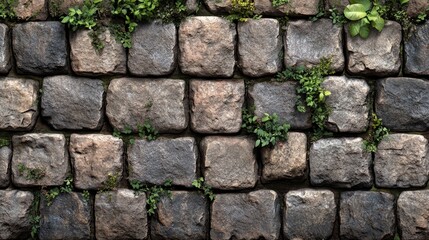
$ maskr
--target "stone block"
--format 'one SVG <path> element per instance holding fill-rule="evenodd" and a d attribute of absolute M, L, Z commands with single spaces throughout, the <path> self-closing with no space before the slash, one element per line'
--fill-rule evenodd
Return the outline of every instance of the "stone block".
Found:
<path fill-rule="evenodd" d="M 331 68 L 337 72 L 342 72 L 344 68 L 345 60 L 344 61 L 343 47 L 342 28 L 336 25 L 334 25 L 330 19 L 321 19 L 315 22 L 308 20 L 300 20 L 288 22 L 284 37 L 285 52 L 284 57 L 285 66 L 290 67 L 303 66 L 308 68 L 316 65 L 320 63 L 321 59 L 331 59 L 332 63 Z"/>
<path fill-rule="evenodd" d="M 404 38 L 404 60 L 405 62 L 404 71 L 406 74 L 417 75 L 429 75 L 429 59 L 426 57 L 429 53 L 429 49 L 426 48 L 426 42 L 429 37 L 429 22 L 424 23 L 426 24 L 416 26 L 416 30 L 411 33 L 409 38 Z"/>
<path fill-rule="evenodd" d="M 139 140 L 135 140 L 135 143 L 129 146 L 127 151 L 128 161 L 129 181 L 136 180 L 145 183 L 161 185 L 167 180 L 172 180 L 174 185 L 190 187 L 192 186 L 192 181 L 196 179 L 197 175 L 197 166 L 198 152 L 195 139 L 190 137 L 181 137 L 183 138 L 169 139 L 160 139 L 153 141 Z"/>
<path fill-rule="evenodd" d="M 30 221 L 30 212 L 32 204 L 34 197 L 32 193 L 28 191 L 10 190 L 0 190 L 0 239 L 30 239 L 30 233 L 32 227 Z"/>
<path fill-rule="evenodd" d="M 31 133 L 23 135 L 16 135 L 12 137 L 13 147 L 12 165 L 11 169 L 12 173 L 12 180 L 15 185 L 19 187 L 50 186 L 58 186 L 62 185 L 67 176 L 70 174 L 70 168 L 68 160 L 68 152 L 66 149 L 66 140 L 63 134 L 46 134 Z"/>
<path fill-rule="evenodd" d="M 51 75 L 64 74 L 68 72 L 68 60 L 67 44 L 65 26 L 59 22 L 51 21 L 46 21 L 44 22 L 28 22 L 15 25 L 12 36 L 13 51 L 16 62 L 17 72 L 23 74 L 46 75 Z"/>
<path fill-rule="evenodd" d="M 7 74 L 10 70 L 12 66 L 12 61 L 11 56 L 12 52 L 11 45 L 11 39 L 8 26 L 5 24 L 0 23 L 0 74 Z"/>
<path fill-rule="evenodd" d="M 325 1 L 326 9 L 337 9 L 339 13 L 343 13 L 346 6 L 350 4 L 349 1 L 350 0 L 327 0 Z"/>
<path fill-rule="evenodd" d="M 20 78 L 7 78 L 0 78 L 0 130 L 14 131 L 27 130 L 31 130 L 34 126 L 36 122 L 39 111 L 38 108 L 38 101 L 39 83 L 33 80 Z"/>
<path fill-rule="evenodd" d="M 280 215 L 280 203 L 276 192 L 269 190 L 259 190 L 248 193 L 228 194 L 218 194 L 212 205 L 211 214 L 211 229 L 210 236 L 212 240 L 225 239 L 279 239 L 280 235 L 281 222 Z"/>
<path fill-rule="evenodd" d="M 254 143 L 254 139 L 243 137 L 232 137 L 210 136 L 205 138 L 201 142 L 201 149 L 204 166 L 204 175 L 206 183 L 216 189 L 233 190 L 251 188 L 255 186 L 258 179 L 256 158 L 253 151 Z"/>
<path fill-rule="evenodd" d="M 49 0 L 49 4 L 48 8 L 49 12 L 52 17 L 59 17 L 63 15 L 67 15 L 69 12 L 69 8 L 74 7 L 80 7 L 84 4 L 84 0 Z"/>
<path fill-rule="evenodd" d="M 103 82 L 100 80 L 61 75 L 61 76 L 46 77 L 43 82 L 43 94 L 41 100 L 42 115 L 49 124 L 55 129 L 70 129 L 77 130 L 86 129 L 97 130 L 101 128 L 103 124 L 103 101 L 104 91 Z"/>
<path fill-rule="evenodd" d="M 363 138 L 331 138 L 327 139 L 322 139 L 313 143 L 310 149 L 309 166 L 310 164 L 310 181 L 313 186 L 326 186 L 343 188 L 362 187 L 371 187 L 373 178 L 371 172 L 371 153 L 366 152 L 364 149 Z"/>
<path fill-rule="evenodd" d="M 191 129 L 200 133 L 236 133 L 240 131 L 242 122 L 242 107 L 244 103 L 245 89 L 244 80 L 190 80 L 190 99 L 191 121 Z"/>
<path fill-rule="evenodd" d="M 47 19 L 48 15 L 48 0 L 17 0 L 16 4 L 13 8 L 14 11 L 17 18 L 20 20 L 28 21 L 29 20 L 39 20 L 43 21 Z"/>
<path fill-rule="evenodd" d="M 236 29 L 234 24 L 223 18 L 212 16 L 187 17 L 180 25 L 178 34 L 179 38 L 179 46 L 180 50 L 179 63 L 182 73 L 189 75 L 203 77 L 232 77 L 235 65 L 235 47 Z"/>
<path fill-rule="evenodd" d="M 137 132 L 138 125 L 143 125 L 147 119 L 157 131 L 171 133 L 180 132 L 186 129 L 188 124 L 187 102 L 185 93 L 186 85 L 185 80 L 161 79 L 145 79 L 119 78 L 111 81 L 108 89 L 107 96 L 106 114 L 110 122 L 115 129 L 123 130 L 128 127 Z"/>
<path fill-rule="evenodd" d="M 99 189 L 103 188 L 105 182 L 109 181 L 109 178 L 115 178 L 116 176 L 118 183 L 121 179 L 123 170 L 123 161 L 122 157 L 123 153 L 123 143 L 121 139 L 109 135 L 93 134 L 82 135 L 76 134 L 72 134 L 70 137 L 70 144 L 69 148 L 71 161 L 74 171 L 75 187 L 79 189 Z"/>
<path fill-rule="evenodd" d="M 426 9 L 428 9 L 429 5 L 429 1 L 427 0 L 411 0 L 408 2 L 407 9 L 407 15 L 411 17 L 412 18 L 417 18 L 419 14 L 425 13 Z"/>
<path fill-rule="evenodd" d="M 10 173 L 9 166 L 12 156 L 12 152 L 11 148 L 7 146 L 2 146 L 4 147 L 0 147 L 0 186 L 1 188 L 5 188 L 9 186 L 10 178 Z"/>
<path fill-rule="evenodd" d="M 232 1 L 230 0 L 204 0 L 205 5 L 210 12 L 214 14 L 224 14 L 229 13 L 232 9 Z"/>
<path fill-rule="evenodd" d="M 429 198 L 429 190 L 422 190 L 420 191 L 405 191 L 401 193 L 397 201 L 398 227 L 400 230 L 400 239 L 426 240 L 429 235 L 429 210 L 428 206 Z"/>
<path fill-rule="evenodd" d="M 289 0 L 289 2 L 276 8 L 272 7 L 272 0 L 254 0 L 255 6 L 255 13 L 270 16 L 284 16 L 285 14 L 288 16 L 299 17 L 315 15 L 318 13 L 319 0 Z"/>
<path fill-rule="evenodd" d="M 200 0 L 186 0 L 185 6 L 186 4 L 187 12 L 188 14 L 192 14 L 198 12 L 201 6 L 202 9 L 204 7 L 199 5 L 203 4 L 198 1 Z"/>

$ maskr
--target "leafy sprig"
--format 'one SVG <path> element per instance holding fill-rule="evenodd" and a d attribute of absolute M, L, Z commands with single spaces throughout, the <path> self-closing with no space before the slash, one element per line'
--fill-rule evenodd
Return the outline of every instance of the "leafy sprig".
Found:
<path fill-rule="evenodd" d="M 201 177 L 192 182 L 192 186 L 193 186 L 198 189 L 202 191 L 204 195 L 208 197 L 210 201 L 214 201 L 215 197 L 215 195 L 213 192 L 211 187 L 206 184 L 204 179 L 205 178 Z"/>
<path fill-rule="evenodd" d="M 385 137 L 389 135 L 390 131 L 389 129 L 382 125 L 382 119 L 378 117 L 375 113 L 372 113 L 371 119 L 371 123 L 369 131 L 368 137 L 364 142 L 365 150 L 369 152 L 376 152 L 378 147 L 378 145 L 384 138 Z"/>

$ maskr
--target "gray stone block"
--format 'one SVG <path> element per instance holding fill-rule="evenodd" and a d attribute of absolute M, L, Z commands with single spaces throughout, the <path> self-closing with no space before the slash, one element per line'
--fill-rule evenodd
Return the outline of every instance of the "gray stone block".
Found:
<path fill-rule="evenodd" d="M 315 15 L 318 13 L 319 0 L 289 0 L 289 2 L 276 8 L 272 7 L 272 0 L 254 0 L 255 4 L 255 14 L 261 14 L 269 16 L 282 16 L 286 15 L 288 16 L 299 17 Z"/>
<path fill-rule="evenodd" d="M 2 146 L 4 147 L 0 147 L 0 187 L 5 188 L 9 186 L 10 178 L 10 173 L 9 166 L 12 156 L 12 152 L 11 148 L 7 146 Z"/>
<path fill-rule="evenodd" d="M 230 0 L 204 0 L 205 5 L 210 12 L 214 14 L 224 14 L 229 13 L 232 9 L 232 1 Z"/>
<path fill-rule="evenodd" d="M 405 62 L 404 71 L 406 74 L 419 75 L 429 75 L 429 58 L 427 58 L 429 51 L 426 47 L 427 45 L 425 44 L 429 38 L 429 22 L 426 22 L 425 24 L 417 26 L 415 31 L 411 33 L 409 38 L 404 38 L 404 60 Z"/>
<path fill-rule="evenodd" d="M 30 222 L 30 212 L 32 204 L 34 197 L 32 193 L 28 191 L 10 190 L 0 190 L 0 233 L 0 239 L 29 239 L 32 226 Z"/>
<path fill-rule="evenodd" d="M 401 193 L 397 201 L 398 226 L 400 230 L 401 239 L 425 240 L 428 239 L 429 233 L 429 210 L 428 206 L 429 198 L 429 190 L 423 190 L 419 191 L 405 191 Z"/>
<path fill-rule="evenodd" d="M 69 12 L 69 8 L 74 7 L 80 7 L 83 5 L 84 1 L 85 0 L 48 0 L 49 4 L 48 5 L 49 14 L 53 17 L 59 17 L 63 15 L 67 15 Z"/>
<path fill-rule="evenodd" d="M 7 74 L 11 68 L 12 64 L 11 53 L 12 55 L 11 43 L 11 39 L 8 26 L 5 24 L 1 24 L 0 22 L 0 74 Z"/>
<path fill-rule="evenodd" d="M 43 21 L 47 19 L 48 15 L 48 0 L 17 0 L 14 5 L 13 10 L 15 13 L 16 17 L 20 20 L 28 21 L 29 20 L 41 20 Z"/>
<path fill-rule="evenodd" d="M 412 18 L 417 18 L 419 14 L 424 13 L 429 6 L 429 1 L 427 0 L 410 0 L 407 5 L 407 15 L 411 17 Z"/>

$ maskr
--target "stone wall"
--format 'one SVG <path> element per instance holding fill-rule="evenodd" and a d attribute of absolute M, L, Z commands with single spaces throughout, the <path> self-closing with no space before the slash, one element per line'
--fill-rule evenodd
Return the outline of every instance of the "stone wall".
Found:
<path fill-rule="evenodd" d="M 91 45 L 87 30 L 69 31 L 48 7 L 53 1 L 35 0 L 18 11 L 19 23 L 0 23 L 0 136 L 11 141 L 0 149 L 0 239 L 24 239 L 37 230 L 36 238 L 47 239 L 394 239 L 429 239 L 429 192 L 426 188 L 429 175 L 429 147 L 426 135 L 429 125 L 429 62 L 428 53 L 429 23 L 419 25 L 409 38 L 402 37 L 401 25 L 389 20 L 381 34 L 373 30 L 368 39 L 351 38 L 346 27 L 334 26 L 329 18 L 311 22 L 308 17 L 317 14 L 319 0 L 293 1 L 278 9 L 273 8 L 269 0 L 255 0 L 256 11 L 264 18 L 234 24 L 219 16 L 231 9 L 231 1 L 206 0 L 200 16 L 188 17 L 177 26 L 158 22 L 140 24 L 133 35 L 133 47 L 126 51 L 106 28 L 101 36 L 106 46 L 99 54 Z M 270 78 L 286 67 L 317 65 L 322 58 L 332 58 L 335 73 L 324 81 L 323 86 L 332 93 L 327 100 L 332 110 L 326 125 L 334 136 L 313 142 L 309 138 L 312 131 L 310 114 L 296 111 L 296 81 L 274 82 Z M 291 124 L 288 140 L 277 144 L 274 148 L 254 149 L 255 140 L 241 130 L 243 107 L 254 105 L 256 115 L 277 113 L 281 121 Z M 147 195 L 134 193 L 129 182 L 136 180 L 149 185 L 161 185 L 168 179 L 173 180 L 172 197 L 162 197 L 153 216 L 148 216 Z M 369 126 L 369 115 L 374 111 L 393 132 L 381 142 L 375 155 L 365 151 L 363 141 Z M 113 136 L 114 130 L 136 132 L 145 121 L 150 121 L 162 136 L 153 142 L 137 138 L 133 142 Z M 44 197 L 48 190 L 61 185 L 71 174 L 74 188 L 71 193 L 60 193 L 51 203 Z M 192 186 L 192 181 L 203 176 L 216 195 L 213 202 Z M 284 27 L 274 18 L 286 14 L 292 18 Z M 325 1 L 330 6 L 344 7 L 348 1 Z M 114 191 L 105 191 L 105 184 L 113 179 Z M 187 7 L 196 7 L 191 0 Z"/>

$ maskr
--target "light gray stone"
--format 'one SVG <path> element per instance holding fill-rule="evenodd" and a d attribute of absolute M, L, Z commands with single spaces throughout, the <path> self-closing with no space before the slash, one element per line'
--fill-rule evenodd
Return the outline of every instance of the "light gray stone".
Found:
<path fill-rule="evenodd" d="M 0 190 L 0 239 L 29 239 L 31 230 L 30 215 L 31 206 L 33 201 L 34 197 L 32 193 L 28 191 L 10 190 Z"/>
<path fill-rule="evenodd" d="M 426 24 L 416 26 L 416 30 L 411 33 L 409 38 L 404 38 L 404 62 L 405 60 L 404 72 L 408 74 L 417 75 L 429 75 L 429 60 L 426 56 L 429 54 L 429 50 L 425 44 L 429 39 L 429 22 L 424 23 Z"/>
<path fill-rule="evenodd" d="M 205 5 L 210 12 L 214 14 L 222 14 L 229 13 L 232 9 L 232 1 L 230 0 L 204 0 Z"/>
<path fill-rule="evenodd" d="M 16 5 L 12 8 L 15 13 L 16 17 L 20 20 L 25 20 L 23 21 L 32 20 L 41 20 L 43 21 L 47 19 L 48 15 L 48 0 L 17 0 Z"/>
<path fill-rule="evenodd" d="M 12 156 L 12 152 L 11 148 L 7 146 L 2 146 L 4 147 L 0 147 L 0 187 L 4 188 L 9 186 L 10 178 L 10 173 L 9 166 Z"/>
<path fill-rule="evenodd" d="M 254 0 L 255 4 L 255 14 L 261 14 L 269 16 L 284 16 L 285 14 L 288 16 L 298 17 L 316 15 L 318 12 L 319 0 L 289 0 L 289 2 L 276 8 L 272 7 L 272 0 Z"/>
<path fill-rule="evenodd" d="M 7 74 L 11 68 L 12 64 L 11 53 L 12 55 L 11 46 L 11 39 L 8 26 L 5 24 L 0 23 L 0 74 Z"/>
<path fill-rule="evenodd" d="M 429 233 L 429 210 L 428 206 L 429 198 L 429 190 L 422 190 L 420 191 L 405 191 L 401 193 L 397 201 L 398 226 L 400 230 L 401 238 L 402 239 L 424 240 L 428 239 Z"/>
<path fill-rule="evenodd" d="M 84 0 L 48 0 L 49 2 L 48 6 L 49 12 L 52 17 L 59 17 L 63 15 L 67 15 L 69 12 L 69 8 L 73 7 L 77 7 L 81 8 L 84 3 Z"/>

